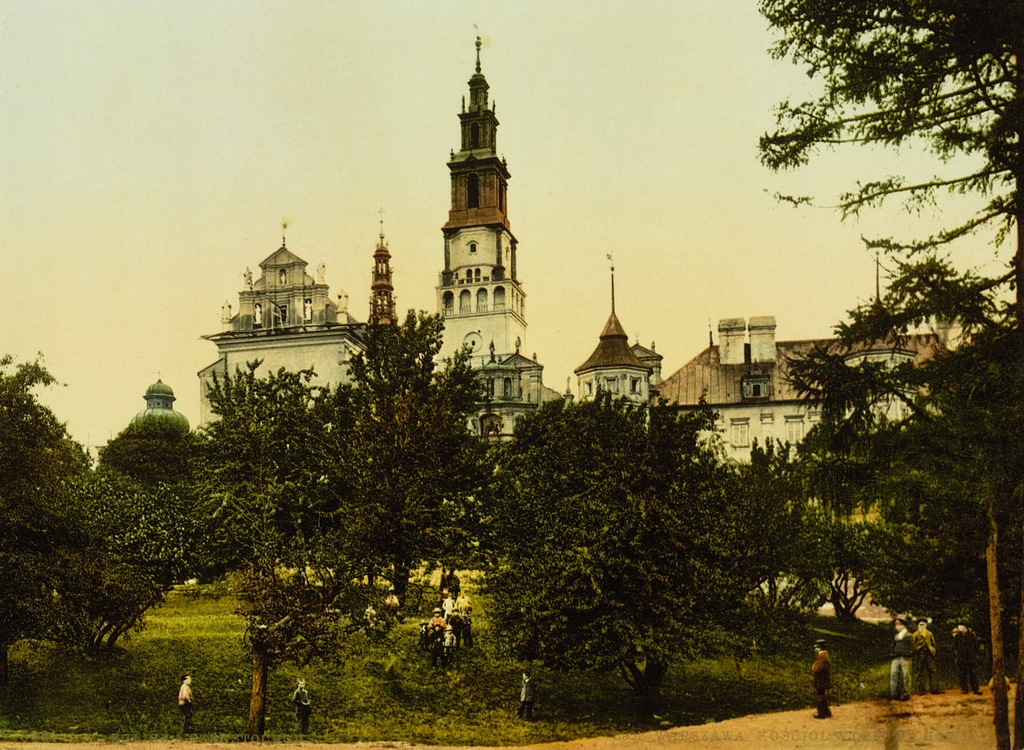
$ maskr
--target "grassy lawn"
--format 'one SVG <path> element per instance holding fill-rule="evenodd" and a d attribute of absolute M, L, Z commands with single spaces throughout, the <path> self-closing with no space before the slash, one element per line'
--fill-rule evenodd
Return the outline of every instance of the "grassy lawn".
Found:
<path fill-rule="evenodd" d="M 431 669 L 428 657 L 416 648 L 416 617 L 399 626 L 384 643 L 372 643 L 356 635 L 345 641 L 334 658 L 299 667 L 286 664 L 271 672 L 267 740 L 284 739 L 294 732 L 290 696 L 299 675 L 306 679 L 314 707 L 311 740 L 483 744 L 522 744 L 694 724 L 746 714 L 813 706 L 808 677 L 816 637 L 828 639 L 835 677 L 834 699 L 839 703 L 883 696 L 887 692 L 889 628 L 861 623 L 845 624 L 826 618 L 809 618 L 793 624 L 773 653 L 758 653 L 737 639 L 736 654 L 672 666 L 655 719 L 642 722 L 636 701 L 617 674 L 565 674 L 532 667 L 539 694 L 532 723 L 516 720 L 520 664 L 501 658 L 486 628 L 486 612 L 476 597 L 477 647 L 460 651 L 450 667 Z M 45 739 L 69 740 L 174 737 L 178 732 L 177 690 L 181 673 L 191 672 L 196 700 L 196 728 L 207 739 L 229 739 L 244 733 L 252 669 L 242 647 L 243 623 L 232 599 L 176 591 L 147 617 L 147 629 L 131 638 L 117 654 L 96 662 L 50 644 L 20 643 L 11 652 L 11 685 L 0 691 L 0 740 Z M 951 665 L 939 659 L 944 683 L 951 686 Z"/>

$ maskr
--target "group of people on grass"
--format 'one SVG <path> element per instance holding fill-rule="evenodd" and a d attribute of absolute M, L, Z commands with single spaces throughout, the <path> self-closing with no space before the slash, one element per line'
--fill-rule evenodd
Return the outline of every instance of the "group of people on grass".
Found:
<path fill-rule="evenodd" d="M 472 607 L 468 598 L 457 586 L 459 580 L 455 576 L 456 591 L 446 588 L 442 590 L 442 598 L 438 606 L 434 608 L 430 620 L 420 622 L 420 645 L 430 653 L 432 667 L 436 667 L 439 662 L 444 666 L 449 665 L 454 657 L 455 650 L 464 644 L 470 648 L 473 643 L 471 613 Z"/>
<path fill-rule="evenodd" d="M 891 648 L 890 695 L 891 700 L 909 700 L 913 685 L 922 696 L 928 692 L 939 695 L 944 691 L 938 687 L 935 656 L 937 651 L 935 635 L 929 628 L 930 622 L 926 617 L 917 618 L 915 632 L 908 631 L 906 616 L 894 618 L 895 633 Z M 958 680 L 962 693 L 980 695 L 977 673 L 978 638 L 965 622 L 959 622 L 952 632 L 952 649 L 958 673 Z M 812 687 L 815 695 L 816 711 L 815 718 L 824 719 L 832 716 L 830 705 L 831 679 L 831 663 L 824 639 L 815 642 L 815 658 L 811 671 Z"/>

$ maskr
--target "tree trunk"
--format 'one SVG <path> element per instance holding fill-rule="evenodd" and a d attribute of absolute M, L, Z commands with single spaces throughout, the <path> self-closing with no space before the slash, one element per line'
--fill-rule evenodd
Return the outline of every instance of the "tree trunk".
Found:
<path fill-rule="evenodd" d="M 265 723 L 267 707 L 267 684 L 269 669 L 269 657 L 264 648 L 254 648 L 253 655 L 253 671 L 247 735 L 247 741 L 261 741 L 265 731 Z"/>
<path fill-rule="evenodd" d="M 4 644 L 0 646 L 0 686 L 5 686 L 9 685 L 9 645 Z"/>
<path fill-rule="evenodd" d="M 399 601 L 401 609 L 405 609 L 407 601 L 409 574 L 408 575 L 409 566 L 400 561 L 396 561 L 392 563 L 393 570 L 391 580 L 392 586 Z"/>
<path fill-rule="evenodd" d="M 633 661 L 628 661 L 622 664 L 622 673 L 635 694 L 642 697 L 646 696 L 656 698 L 660 693 L 661 687 L 667 674 L 668 665 L 654 660 L 649 659 L 640 663 Z"/>
<path fill-rule="evenodd" d="M 989 597 L 989 611 L 992 646 L 992 673 L 993 717 L 996 739 L 996 750 L 1011 750 L 1008 714 L 1008 705 L 1001 613 L 1000 588 L 998 578 L 997 560 L 998 528 L 996 523 L 993 492 L 987 497 L 988 527 L 986 553 L 986 563 Z"/>
<path fill-rule="evenodd" d="M 1024 684 L 1024 587 L 1022 587 L 1019 608 L 1019 614 L 1018 623 L 1020 623 L 1018 640 L 1016 682 L 1018 688 L 1015 693 L 1015 713 L 1013 743 L 1013 750 L 1024 750 L 1024 692 L 1019 687 Z M 1024 536 L 1022 536 L 1021 562 L 1022 580 L 1024 582 Z"/>

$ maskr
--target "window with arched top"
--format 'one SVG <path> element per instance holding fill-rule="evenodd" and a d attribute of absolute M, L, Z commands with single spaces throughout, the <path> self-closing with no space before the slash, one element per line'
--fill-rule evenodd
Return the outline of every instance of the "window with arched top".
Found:
<path fill-rule="evenodd" d="M 506 304 L 506 293 L 504 287 L 499 286 L 494 289 L 492 303 L 493 301 L 493 308 L 496 310 L 504 309 Z"/>
<path fill-rule="evenodd" d="M 460 293 L 459 304 L 459 313 L 468 313 L 472 312 L 471 308 L 472 302 L 472 296 L 469 290 L 464 290 Z"/>
<path fill-rule="evenodd" d="M 477 304 L 476 306 L 477 312 L 486 312 L 488 308 L 488 293 L 486 289 L 478 289 L 476 299 Z"/>
<path fill-rule="evenodd" d="M 509 376 L 503 379 L 503 396 L 506 398 L 512 398 L 514 397 L 512 380 Z"/>
<path fill-rule="evenodd" d="M 467 178 L 467 208 L 479 208 L 479 177 L 475 174 L 470 174 Z"/>
<path fill-rule="evenodd" d="M 477 251 L 477 244 L 476 242 L 473 242 L 469 243 L 469 253 L 474 255 Z"/>
<path fill-rule="evenodd" d="M 444 314 L 448 315 L 454 312 L 454 297 L 453 293 L 449 291 L 444 293 L 442 298 L 444 311 Z"/>
<path fill-rule="evenodd" d="M 474 123 L 471 127 L 471 141 L 470 146 L 475 149 L 480 147 L 480 129 L 478 124 Z"/>
<path fill-rule="evenodd" d="M 476 267 L 473 271 L 473 276 L 476 281 L 479 281 L 481 277 L 481 269 L 477 268 Z"/>

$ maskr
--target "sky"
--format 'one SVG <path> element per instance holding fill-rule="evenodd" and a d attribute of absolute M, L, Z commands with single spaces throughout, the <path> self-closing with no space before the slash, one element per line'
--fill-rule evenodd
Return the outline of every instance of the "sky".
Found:
<path fill-rule="evenodd" d="M 827 336 L 848 310 L 874 295 L 875 261 L 861 237 L 902 232 L 927 235 L 942 217 L 883 211 L 846 223 L 828 207 L 796 209 L 773 198 L 777 192 L 819 196 L 823 205 L 859 181 L 903 171 L 930 177 L 930 161 L 913 152 L 826 153 L 799 172 L 774 174 L 758 162 L 757 137 L 773 127 L 773 106 L 786 98 L 805 99 L 817 90 L 800 68 L 769 56 L 772 34 L 749 0 L 592 0 L 493 2 L 189 0 L 1 0 L 0 5 L 0 266 L 10 275 L 0 298 L 0 350 L 21 362 L 41 359 L 61 384 L 40 394 L 77 440 L 94 447 L 114 437 L 145 404 L 142 394 L 158 377 L 175 389 L 177 407 L 195 426 L 199 418 L 199 371 L 217 358 L 216 346 L 200 337 L 218 332 L 223 302 L 236 306 L 244 274 L 279 247 L 285 222 L 288 247 L 314 267 L 323 260 L 332 295 L 348 292 L 352 314 L 365 321 L 381 207 L 399 308 L 436 312 L 435 288 L 443 260 L 442 226 L 450 203 L 449 152 L 459 146 L 458 113 L 475 65 L 475 38 L 482 38 L 481 62 L 499 122 L 498 149 L 510 169 L 508 205 L 527 302 L 524 353 L 538 355 L 547 385 L 559 390 L 595 347 L 610 310 L 608 253 L 615 259 L 616 313 L 631 338 L 663 354 L 663 375 L 670 375 L 705 347 L 720 318 L 775 315 L 779 340 Z M 978 242 L 976 265 L 994 262 L 995 250 Z"/>

